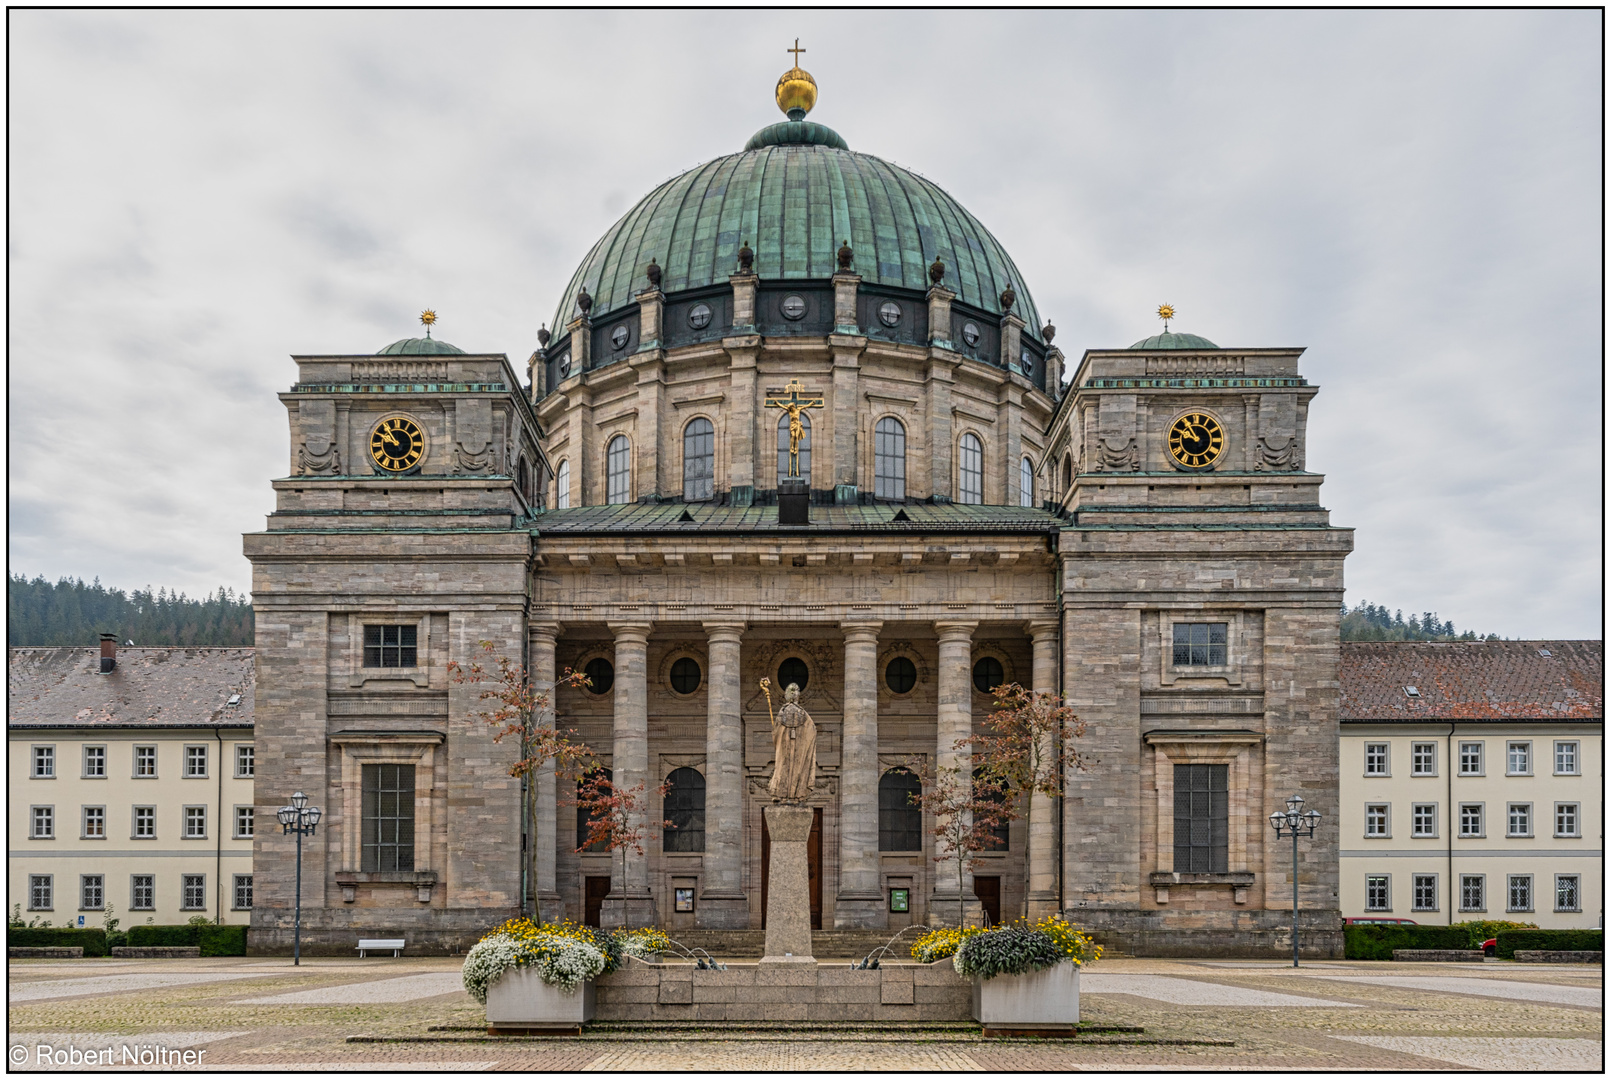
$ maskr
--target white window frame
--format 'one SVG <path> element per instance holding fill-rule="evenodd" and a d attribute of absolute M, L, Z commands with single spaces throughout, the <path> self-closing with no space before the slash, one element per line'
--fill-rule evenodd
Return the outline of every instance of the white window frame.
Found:
<path fill-rule="evenodd" d="M 130 874 L 130 911 L 155 911 L 155 874 Z M 138 882 L 142 879 L 149 879 L 150 902 L 144 905 L 138 904 Z"/>
<path fill-rule="evenodd" d="M 606 443 L 605 453 L 606 479 L 606 503 L 612 505 L 623 505 L 632 503 L 632 442 L 625 434 L 620 433 L 610 436 Z M 615 450 L 619 442 L 620 450 Z M 617 468 L 618 458 L 621 468 Z"/>
<path fill-rule="evenodd" d="M 1411 775 L 1417 777 L 1434 777 L 1438 775 L 1437 761 L 1437 750 L 1438 744 L 1434 742 L 1418 742 L 1411 742 Z M 1428 762 L 1423 768 L 1423 754 Z"/>
<path fill-rule="evenodd" d="M 187 840 L 208 839 L 208 807 L 204 804 L 188 804 L 182 807 L 182 823 L 181 838 Z M 201 833 L 195 833 L 191 831 L 192 811 L 200 811 Z"/>
<path fill-rule="evenodd" d="M 1554 743 L 1554 775 L 1581 775 L 1581 747 L 1578 740 L 1559 740 Z M 1562 768 L 1563 749 L 1567 749 L 1570 756 L 1570 768 L 1566 769 Z"/>
<path fill-rule="evenodd" d="M 108 759 L 107 746 L 103 744 L 84 744 L 81 748 L 81 779 L 106 779 L 108 775 Z M 96 770 L 92 770 L 92 758 L 95 758 Z"/>
<path fill-rule="evenodd" d="M 562 459 L 556 471 L 555 494 L 555 509 L 570 509 L 570 464 L 568 459 Z"/>
<path fill-rule="evenodd" d="M 715 423 L 707 416 L 693 416 L 685 423 L 682 430 L 682 494 L 685 503 L 710 502 L 716 497 L 716 445 L 717 437 Z M 701 475 L 692 475 L 689 471 L 708 459 L 708 473 Z M 694 430 L 701 422 L 707 430 Z M 708 453 L 701 452 L 704 445 L 708 445 Z"/>
<path fill-rule="evenodd" d="M 208 752 L 209 748 L 208 744 L 186 744 L 184 748 L 183 769 L 183 777 L 187 779 L 207 779 L 210 771 L 210 756 Z M 201 767 L 201 772 L 193 771 L 197 750 L 199 752 Z"/>
<path fill-rule="evenodd" d="M 56 838 L 55 827 L 54 805 L 38 804 L 30 807 L 29 826 L 29 839 L 52 840 Z M 40 831 L 39 826 L 42 819 L 46 827 L 44 831 Z"/>
<path fill-rule="evenodd" d="M 984 452 L 983 443 L 979 436 L 972 432 L 964 432 L 957 442 L 957 502 L 966 505 L 982 505 L 984 501 Z"/>
<path fill-rule="evenodd" d="M 1027 456 L 1021 459 L 1019 482 L 1019 506 L 1027 508 L 1035 507 L 1035 482 L 1033 462 Z"/>
<path fill-rule="evenodd" d="M 1506 776 L 1532 776 L 1533 772 L 1532 740 L 1507 740 L 1506 747 Z M 1521 757 L 1521 768 L 1515 768 L 1518 751 Z"/>
<path fill-rule="evenodd" d="M 1555 904 L 1554 911 L 1559 912 L 1578 912 L 1582 910 L 1581 874 L 1556 874 L 1555 879 Z M 1571 881 L 1574 904 L 1570 907 L 1560 907 L 1561 889 L 1564 881 Z"/>
<path fill-rule="evenodd" d="M 906 497 L 908 426 L 898 417 L 887 415 L 874 420 L 873 431 L 874 498 L 904 502 Z M 892 448 L 898 441 L 899 451 L 884 452 L 880 447 L 887 444 L 881 442 L 881 436 Z M 887 421 L 891 421 L 895 427 L 881 433 L 879 429 Z"/>
<path fill-rule="evenodd" d="M 1534 834 L 1534 808 L 1532 802 L 1508 802 L 1506 808 L 1506 838 L 1532 838 Z M 1525 829 L 1521 831 L 1516 830 L 1517 809 L 1522 811 Z"/>
<path fill-rule="evenodd" d="M 255 900 L 253 874 L 234 874 L 232 880 L 231 896 L 232 900 L 232 910 L 251 910 Z M 244 880 L 248 903 L 244 905 L 240 904 L 242 884 Z"/>
<path fill-rule="evenodd" d="M 54 911 L 54 874 L 30 874 L 28 885 L 28 911 Z M 37 903 L 42 882 L 45 904 Z"/>
<path fill-rule="evenodd" d="M 1531 912 L 1535 910 L 1534 883 L 1534 874 L 1509 874 L 1507 877 L 1506 912 Z M 1525 906 L 1517 906 L 1514 902 L 1517 882 L 1525 882 L 1526 902 Z"/>
<path fill-rule="evenodd" d="M 82 874 L 80 878 L 79 911 L 105 911 L 105 874 Z M 94 905 L 88 904 L 90 884 L 91 880 L 95 883 L 94 887 L 98 892 L 99 903 Z"/>
<path fill-rule="evenodd" d="M 107 840 L 107 815 L 105 805 L 90 804 L 81 806 L 81 830 L 80 839 L 89 840 Z M 91 823 L 93 819 L 97 827 L 97 831 L 91 832 Z"/>
<path fill-rule="evenodd" d="M 1486 874 L 1460 874 L 1459 910 L 1463 912 L 1486 912 Z M 1467 899 L 1467 884 L 1472 881 L 1476 882 L 1476 888 L 1479 895 L 1479 905 L 1475 906 L 1469 905 Z"/>
<path fill-rule="evenodd" d="M 235 773 L 235 778 L 242 779 L 255 778 L 255 743 L 238 743 L 234 745 Z"/>
<path fill-rule="evenodd" d="M 1459 824 L 1458 836 L 1463 839 L 1471 838 L 1480 839 L 1485 838 L 1486 834 L 1485 823 L 1486 825 L 1485 802 L 1463 802 L 1458 804 Z M 1467 810 L 1475 807 L 1476 827 L 1474 831 L 1468 829 Z"/>
<path fill-rule="evenodd" d="M 207 907 L 207 890 L 205 874 L 182 874 L 181 879 L 181 911 L 205 911 Z M 199 887 L 200 904 L 189 904 L 191 885 L 191 881 L 199 881 Z"/>
<path fill-rule="evenodd" d="M 1429 803 L 1414 803 L 1411 808 L 1412 827 L 1411 838 L 1435 838 L 1439 837 L 1438 802 Z M 1429 819 L 1429 825 L 1423 829 L 1423 824 Z"/>
<path fill-rule="evenodd" d="M 1364 747 L 1364 775 L 1368 777 L 1390 777 L 1390 742 L 1365 742 Z M 1379 761 L 1374 760 L 1375 756 L 1379 750 Z"/>
<path fill-rule="evenodd" d="M 1558 802 L 1554 804 L 1554 836 L 1558 838 L 1580 838 L 1582 834 L 1581 803 L 1575 802 Z M 1571 831 L 1562 831 L 1561 824 L 1563 811 L 1569 809 L 1571 818 Z"/>
<path fill-rule="evenodd" d="M 1372 913 L 1392 911 L 1391 874 L 1367 874 L 1365 880 L 1365 910 Z M 1372 889 L 1378 881 L 1380 885 L 1383 903 L 1379 906 L 1373 903 Z"/>
<path fill-rule="evenodd" d="M 152 805 L 136 805 L 131 808 L 131 840 L 155 840 L 157 835 L 156 820 L 156 807 Z M 143 820 L 149 823 L 151 831 L 143 836 L 140 832 L 140 825 L 144 814 Z"/>
<path fill-rule="evenodd" d="M 1369 839 L 1384 839 L 1391 838 L 1391 804 L 1384 802 L 1372 802 L 1365 805 L 1365 837 Z"/>
<path fill-rule="evenodd" d="M 30 779 L 56 779 L 56 748 L 54 744 L 32 744 L 30 751 Z"/>
<path fill-rule="evenodd" d="M 234 839 L 252 839 L 255 834 L 255 806 L 250 804 L 238 804 L 233 809 Z M 246 829 L 242 829 L 243 818 L 246 824 Z"/>
<path fill-rule="evenodd" d="M 1412 911 L 1421 912 L 1435 912 L 1439 910 L 1440 891 L 1438 874 L 1417 873 L 1412 875 Z M 1430 881 L 1431 904 L 1427 906 L 1421 905 L 1423 883 Z"/>
<path fill-rule="evenodd" d="M 158 777 L 158 747 L 154 744 L 137 744 L 132 747 L 131 778 L 136 779 L 153 779 Z M 151 771 L 147 773 L 140 772 L 142 752 L 149 751 Z"/>
<path fill-rule="evenodd" d="M 1459 749 L 1458 776 L 1485 776 L 1485 742 L 1481 740 L 1463 741 L 1459 743 Z M 1468 750 L 1474 749 L 1475 758 L 1475 769 L 1467 768 Z"/>

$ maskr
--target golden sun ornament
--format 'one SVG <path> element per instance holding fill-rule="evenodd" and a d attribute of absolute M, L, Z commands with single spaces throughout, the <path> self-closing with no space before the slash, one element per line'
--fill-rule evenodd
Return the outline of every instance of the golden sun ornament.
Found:
<path fill-rule="evenodd" d="M 420 322 L 428 327 L 432 326 L 437 320 L 437 315 L 435 310 L 427 309 L 420 314 Z"/>
<path fill-rule="evenodd" d="M 1165 303 L 1159 306 L 1157 310 L 1157 314 L 1165 323 L 1165 332 L 1168 333 L 1168 322 L 1175 317 L 1175 310 L 1171 304 Z"/>

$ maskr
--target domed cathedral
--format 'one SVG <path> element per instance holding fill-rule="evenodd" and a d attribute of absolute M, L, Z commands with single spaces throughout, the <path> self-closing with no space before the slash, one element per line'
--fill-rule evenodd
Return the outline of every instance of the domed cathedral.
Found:
<path fill-rule="evenodd" d="M 817 83 L 796 65 L 775 89 L 785 120 L 758 130 L 741 149 L 660 184 L 603 234 L 571 276 L 520 382 L 504 355 L 465 353 L 430 336 L 399 341 L 373 356 L 298 356 L 299 381 L 285 394 L 293 453 L 266 531 L 247 535 L 258 624 L 258 789 L 269 814 L 299 789 L 326 807 L 325 827 L 304 845 L 303 940 L 334 952 L 382 929 L 425 951 L 464 948 L 491 924 L 523 910 L 608 926 L 658 924 L 676 936 L 764 927 L 774 707 L 793 683 L 817 730 L 809 884 L 813 927 L 889 934 L 910 923 L 998 920 L 1063 912 L 1130 952 L 1266 954 L 1288 947 L 1293 863 L 1264 820 L 1297 791 L 1324 817 L 1300 851 L 1298 896 L 1317 948 L 1337 951 L 1337 635 L 1349 531 L 1330 527 L 1304 460 L 1303 426 L 1314 389 L 1297 374 L 1298 349 L 1227 349 L 1169 329 L 1128 349 L 1086 351 L 1071 377 L 1023 277 L 997 238 L 933 181 L 862 151 L 811 119 Z M 980 730 L 1001 683 L 1064 694 L 1087 728 L 1065 747 L 1065 795 L 1030 799 L 962 873 L 936 854 L 933 818 L 910 805 L 923 767 L 967 766 L 956 741 Z M 480 656 L 483 642 L 555 690 L 553 716 L 601 754 L 613 784 L 645 796 L 643 850 L 593 850 L 571 779 L 509 776 L 520 749 L 477 715 L 489 706 L 448 667 Z M 261 835 L 253 948 L 290 948 L 294 837 Z"/>

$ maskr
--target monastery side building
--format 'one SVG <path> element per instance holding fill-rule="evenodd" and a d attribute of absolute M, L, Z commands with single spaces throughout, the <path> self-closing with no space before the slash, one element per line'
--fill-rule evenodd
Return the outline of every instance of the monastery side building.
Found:
<path fill-rule="evenodd" d="M 934 182 L 864 152 L 806 116 L 816 85 L 796 66 L 777 87 L 786 120 L 647 194 L 585 254 L 521 379 L 503 354 L 466 353 L 427 334 L 364 356 L 297 355 L 298 379 L 286 393 L 292 451 L 266 531 L 246 535 L 257 617 L 259 803 L 268 815 L 302 789 L 326 816 L 304 850 L 303 941 L 335 952 L 382 930 L 423 951 L 457 949 L 536 899 L 544 916 L 687 931 L 760 929 L 764 921 L 772 740 L 762 681 L 797 685 L 819 731 L 809 887 L 813 926 L 851 930 L 1062 912 L 1134 953 L 1277 955 L 1291 945 L 1292 855 L 1266 822 L 1296 792 L 1324 816 L 1302 848 L 1296 888 L 1316 955 L 1340 954 L 1337 854 L 1338 615 L 1352 531 L 1331 526 L 1304 454 L 1309 386 L 1294 348 L 1233 348 L 1169 330 L 1124 349 L 1086 351 L 1071 373 L 1011 256 L 980 222 Z M 915 764 L 962 765 L 955 741 L 979 730 L 1000 683 L 1063 694 L 1088 727 L 1066 747 L 1066 797 L 1035 800 L 958 884 L 955 865 L 936 861 L 930 820 L 910 806 Z M 649 792 L 645 853 L 588 851 L 569 780 L 535 778 L 529 827 L 513 742 L 495 743 L 476 689 L 450 680 L 448 663 L 472 659 L 482 641 L 548 685 L 572 669 L 591 681 L 556 691 L 557 721 L 600 752 L 615 784 Z M 290 948 L 294 842 L 273 831 L 258 835 L 254 950 Z"/>

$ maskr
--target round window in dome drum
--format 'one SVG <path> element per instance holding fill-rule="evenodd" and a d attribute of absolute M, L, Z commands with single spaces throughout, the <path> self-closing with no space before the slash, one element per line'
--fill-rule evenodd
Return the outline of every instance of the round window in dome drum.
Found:
<path fill-rule="evenodd" d="M 881 305 L 879 309 L 879 316 L 884 325 L 895 328 L 900 322 L 902 313 L 899 305 L 891 300 Z"/>
<path fill-rule="evenodd" d="M 696 330 L 706 328 L 712 321 L 712 309 L 706 303 L 697 303 L 689 310 L 688 317 L 689 325 Z"/>
<path fill-rule="evenodd" d="M 1020 360 L 1020 369 L 1024 375 L 1032 377 L 1034 372 L 1034 361 L 1030 352 L 1026 350 L 1022 352 Z"/>
<path fill-rule="evenodd" d="M 809 676 L 809 671 L 804 661 L 797 657 L 788 657 L 780 665 L 778 671 L 778 691 L 784 691 L 791 683 L 798 686 L 801 691 L 806 688 Z"/>
<path fill-rule="evenodd" d="M 559 359 L 557 363 L 557 368 L 561 378 L 567 377 L 571 370 L 571 356 L 569 352 L 565 352 Z"/>
<path fill-rule="evenodd" d="M 612 689 L 614 675 L 613 666 L 609 660 L 603 657 L 596 657 L 588 662 L 584 668 L 584 673 L 589 680 L 588 690 L 595 695 L 602 695 L 607 693 Z"/>
<path fill-rule="evenodd" d="M 898 656 L 892 659 L 886 669 L 886 683 L 891 692 L 897 694 L 906 694 L 912 690 L 916 682 L 916 669 L 914 663 L 907 657 Z"/>
<path fill-rule="evenodd" d="M 978 326 L 974 323 L 970 321 L 964 324 L 962 331 L 962 335 L 964 340 L 968 346 L 972 347 L 977 345 L 981 337 L 981 332 Z"/>
<path fill-rule="evenodd" d="M 691 657 L 682 657 L 675 661 L 671 667 L 670 678 L 672 688 L 679 694 L 686 695 L 694 693 L 700 686 L 702 674 L 698 662 Z"/>
<path fill-rule="evenodd" d="M 984 656 L 976 662 L 973 669 L 973 682 L 977 691 L 988 694 L 1004 682 L 1004 668 L 996 657 Z"/>
<path fill-rule="evenodd" d="M 805 300 L 797 294 L 790 294 L 783 299 L 781 306 L 781 310 L 784 317 L 792 321 L 801 319 L 805 315 L 807 308 Z"/>
<path fill-rule="evenodd" d="M 611 340 L 613 347 L 617 350 L 623 349 L 626 345 L 630 336 L 630 332 L 627 326 L 623 325 L 616 326 L 611 334 Z"/>

